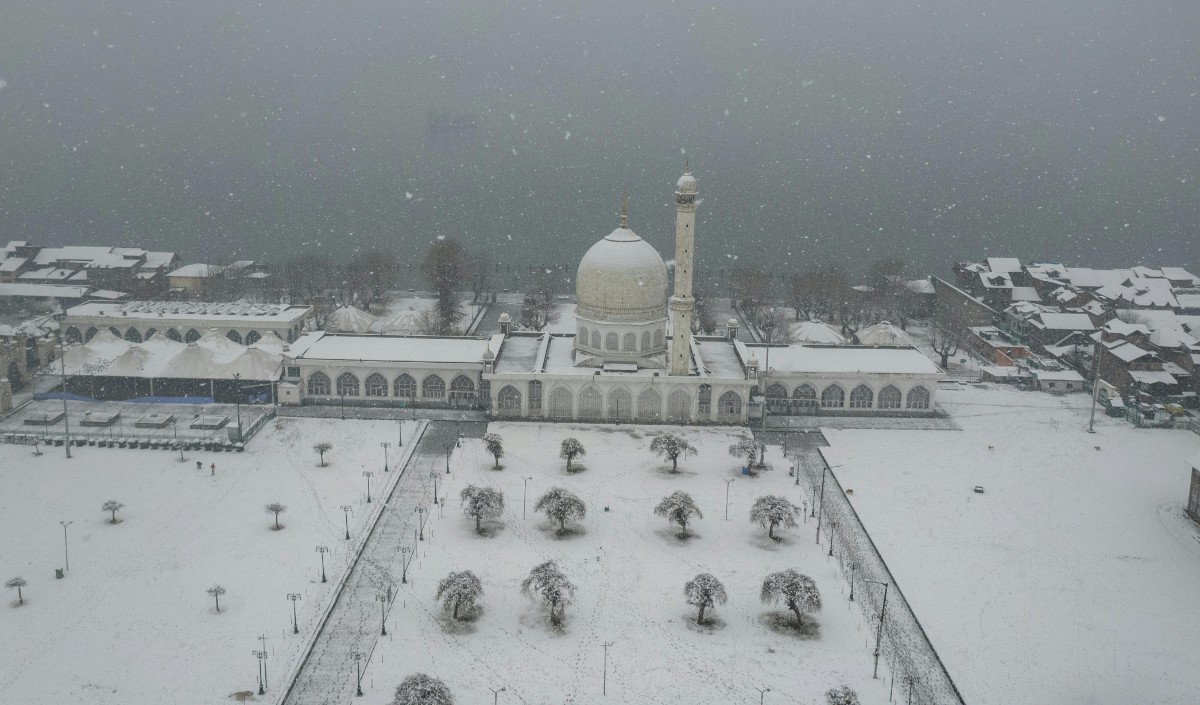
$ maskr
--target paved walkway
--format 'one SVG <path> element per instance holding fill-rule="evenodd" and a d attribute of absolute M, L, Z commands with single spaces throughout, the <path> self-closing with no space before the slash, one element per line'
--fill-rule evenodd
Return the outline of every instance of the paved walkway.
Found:
<path fill-rule="evenodd" d="M 394 601 L 403 570 L 401 548 L 417 545 L 418 517 L 427 518 L 432 501 L 431 471 L 440 477 L 445 471 L 445 450 L 462 436 L 479 437 L 487 424 L 440 421 L 430 424 L 408 464 L 386 500 L 387 505 L 370 534 L 359 558 L 350 572 L 337 600 L 283 701 L 287 705 L 336 705 L 353 701 L 356 688 L 356 669 L 351 653 L 362 652 L 362 667 L 366 668 L 381 630 L 381 604 L 377 596 L 389 594 Z M 424 508 L 427 513 L 417 514 L 417 508 Z"/>

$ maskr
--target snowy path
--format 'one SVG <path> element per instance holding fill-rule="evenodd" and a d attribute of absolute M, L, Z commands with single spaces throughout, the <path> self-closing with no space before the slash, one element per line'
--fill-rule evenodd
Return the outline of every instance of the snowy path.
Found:
<path fill-rule="evenodd" d="M 402 475 L 395 485 L 384 509 L 330 614 L 283 702 L 292 705 L 345 702 L 354 696 L 357 674 L 351 653 L 362 652 L 364 670 L 381 632 L 382 610 L 378 595 L 396 597 L 401 583 L 403 554 L 400 548 L 417 546 L 418 517 L 428 518 L 428 511 L 432 506 L 434 486 L 430 476 L 432 471 L 439 485 L 443 482 L 445 467 L 445 447 L 457 443 L 460 431 L 470 437 L 482 433 L 482 425 L 440 422 L 430 424 Z M 424 508 L 427 513 L 417 514 L 417 508 Z"/>

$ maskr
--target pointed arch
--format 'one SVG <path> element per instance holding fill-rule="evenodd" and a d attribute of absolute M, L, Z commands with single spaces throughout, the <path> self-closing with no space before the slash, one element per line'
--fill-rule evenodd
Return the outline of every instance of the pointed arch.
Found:
<path fill-rule="evenodd" d="M 668 397 L 668 420 L 673 421 L 690 421 L 692 400 L 690 394 L 682 388 L 672 391 Z"/>
<path fill-rule="evenodd" d="M 836 384 L 831 384 L 824 389 L 821 394 L 821 406 L 828 408 L 839 408 L 844 407 L 845 393 L 842 387 Z"/>
<path fill-rule="evenodd" d="M 247 346 L 252 345 L 262 339 L 262 335 L 256 330 L 251 330 L 246 334 L 244 342 Z"/>
<path fill-rule="evenodd" d="M 649 331 L 644 331 L 641 336 L 641 350 L 645 351 L 651 348 L 651 335 Z"/>
<path fill-rule="evenodd" d="M 450 387 L 450 403 L 458 405 L 464 405 L 472 403 L 476 399 L 475 385 L 469 378 L 461 374 L 452 379 Z"/>
<path fill-rule="evenodd" d="M 739 394 L 733 391 L 728 391 L 721 395 L 718 401 L 718 420 L 723 421 L 729 421 L 740 420 L 743 406 L 742 400 Z"/>
<path fill-rule="evenodd" d="M 597 330 L 592 330 L 590 336 L 590 347 L 597 349 L 600 349 L 601 345 L 601 333 Z"/>
<path fill-rule="evenodd" d="M 907 408 L 912 409 L 926 409 L 930 408 L 930 393 L 928 389 L 923 386 L 915 386 L 908 391 L 907 398 Z"/>
<path fill-rule="evenodd" d="M 622 387 L 617 387 L 610 391 L 608 397 L 608 417 L 616 419 L 632 419 L 633 409 L 633 402 L 631 393 L 626 389 Z"/>
<path fill-rule="evenodd" d="M 573 396 L 571 392 L 568 388 L 560 386 L 553 389 L 549 396 L 549 417 L 559 419 L 568 419 L 572 418 L 574 414 L 573 407 Z"/>
<path fill-rule="evenodd" d="M 902 395 L 899 389 L 893 385 L 887 385 L 879 392 L 878 396 L 877 407 L 881 409 L 897 409 L 901 407 L 902 401 Z"/>
<path fill-rule="evenodd" d="M 582 344 L 587 345 L 589 341 L 589 332 L 587 328 L 581 325 L 578 330 L 578 339 Z"/>
<path fill-rule="evenodd" d="M 663 347 L 664 343 L 664 333 L 661 328 L 654 331 L 654 345 L 655 349 Z"/>
<path fill-rule="evenodd" d="M 605 350 L 616 351 L 619 347 L 619 338 L 617 333 L 613 332 L 609 332 L 605 337 Z"/>
<path fill-rule="evenodd" d="M 82 335 L 78 328 L 74 326 L 69 326 L 64 333 L 64 339 L 69 344 L 82 342 Z"/>
<path fill-rule="evenodd" d="M 146 330 L 144 334 L 144 340 L 149 340 L 157 333 L 156 329 L 152 327 Z"/>
<path fill-rule="evenodd" d="M 521 415 L 522 400 L 520 391 L 512 385 L 505 385 L 497 395 L 497 401 L 498 415 L 504 417 L 517 417 Z"/>
<path fill-rule="evenodd" d="M 307 380 L 307 393 L 310 395 L 324 396 L 330 394 L 331 386 L 329 377 L 323 373 L 318 371 L 310 375 Z"/>
<path fill-rule="evenodd" d="M 622 352 L 637 352 L 637 335 L 631 332 L 624 334 L 622 341 Z"/>
<path fill-rule="evenodd" d="M 528 384 L 528 407 L 530 416 L 540 416 L 542 412 L 543 400 L 543 393 L 542 382 L 538 380 L 531 380 Z"/>
<path fill-rule="evenodd" d="M 83 338 L 84 342 L 90 341 L 98 332 L 97 328 L 93 327 L 89 327 L 85 333 Z"/>
<path fill-rule="evenodd" d="M 364 388 L 365 396 L 370 397 L 387 397 L 389 384 L 387 380 L 382 374 L 376 373 L 372 373 L 366 379 L 364 383 Z"/>
<path fill-rule="evenodd" d="M 174 328 L 170 328 L 165 332 L 166 337 L 171 340 L 177 342 L 183 342 L 183 338 L 179 331 Z"/>
<path fill-rule="evenodd" d="M 786 399 L 788 396 L 787 388 L 782 384 L 777 382 L 771 384 L 767 389 L 765 395 L 767 398 Z"/>
<path fill-rule="evenodd" d="M 712 388 L 710 384 L 701 384 L 698 392 L 697 409 L 697 413 L 700 418 L 705 419 L 711 414 L 712 402 Z"/>
<path fill-rule="evenodd" d="M 874 393 L 866 384 L 860 384 L 851 391 L 849 404 L 850 408 L 872 408 L 874 400 Z"/>
<path fill-rule="evenodd" d="M 189 343 L 195 342 L 202 337 L 200 332 L 193 328 L 188 330 L 188 331 L 184 337 L 184 342 Z"/>
<path fill-rule="evenodd" d="M 446 388 L 444 380 L 436 374 L 429 374 L 422 382 L 422 397 L 428 399 L 443 399 L 446 395 Z"/>
<path fill-rule="evenodd" d="M 239 344 L 243 344 L 243 340 L 241 334 L 236 330 L 231 329 L 226 333 L 226 337 L 230 340 Z"/>
<path fill-rule="evenodd" d="M 393 385 L 393 397 L 400 398 L 411 399 L 416 397 L 417 393 L 417 385 L 415 379 L 407 373 L 404 373 L 395 378 Z"/>
<path fill-rule="evenodd" d="M 350 372 L 345 372 L 337 377 L 336 391 L 339 396 L 359 396 L 359 389 L 360 385 L 358 377 Z"/>
<path fill-rule="evenodd" d="M 600 418 L 602 415 L 602 407 L 603 397 L 600 391 L 593 386 L 588 386 L 579 393 L 578 404 L 578 417 L 591 419 Z"/>
<path fill-rule="evenodd" d="M 797 406 L 804 407 L 812 407 L 817 405 L 817 394 L 815 388 L 808 384 L 802 384 L 795 389 L 792 397 Z"/>
<path fill-rule="evenodd" d="M 639 393 L 637 401 L 638 407 L 638 418 L 644 420 L 660 420 L 662 417 L 662 396 L 654 388 L 648 388 Z"/>

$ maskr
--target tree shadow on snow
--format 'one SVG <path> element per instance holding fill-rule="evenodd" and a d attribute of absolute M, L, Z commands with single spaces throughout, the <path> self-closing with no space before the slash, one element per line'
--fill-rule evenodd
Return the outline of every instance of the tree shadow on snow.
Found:
<path fill-rule="evenodd" d="M 793 534 L 784 533 L 777 529 L 774 537 L 769 537 L 765 531 L 759 530 L 752 534 L 748 540 L 749 544 L 761 549 L 771 551 L 777 551 L 784 548 L 789 548 L 797 545 L 799 539 Z"/>
<path fill-rule="evenodd" d="M 771 611 L 762 614 L 759 619 L 760 624 L 770 631 L 781 635 L 803 640 L 820 640 L 820 625 L 812 616 L 806 615 L 802 624 L 797 626 L 795 615 L 789 611 Z"/>
<path fill-rule="evenodd" d="M 686 536 L 681 534 L 677 525 L 671 525 L 668 527 L 661 527 L 652 531 L 658 536 L 671 544 L 684 545 L 695 539 L 701 538 L 701 535 L 689 528 L 688 532 Z"/>
<path fill-rule="evenodd" d="M 586 535 L 588 530 L 581 525 L 568 525 L 565 530 L 560 528 L 557 523 L 547 522 L 543 522 L 539 527 L 543 532 L 549 534 L 552 539 L 559 540 L 567 540 Z"/>
<path fill-rule="evenodd" d="M 481 618 L 483 610 L 482 606 L 478 606 L 473 610 L 460 610 L 460 615 L 458 619 L 453 619 L 451 611 L 443 611 L 435 618 L 443 633 L 455 635 L 473 634 L 477 628 L 476 623 Z"/>
<path fill-rule="evenodd" d="M 683 616 L 683 621 L 687 628 L 691 631 L 706 635 L 710 635 L 720 630 L 724 629 L 727 625 L 723 619 L 713 615 L 712 616 L 711 607 L 709 613 L 707 614 L 703 623 L 697 623 L 695 611 L 686 612 Z"/>
<path fill-rule="evenodd" d="M 494 538 L 502 532 L 506 527 L 503 522 L 486 521 L 481 524 L 480 529 L 472 532 L 475 536 L 483 538 Z"/>
<path fill-rule="evenodd" d="M 563 625 L 554 625 L 551 621 L 548 614 L 545 609 L 540 606 L 538 610 L 533 612 L 526 612 L 521 615 L 519 619 L 520 625 L 524 628 L 543 632 L 558 636 L 564 635 L 568 632 L 566 626 L 569 621 L 569 615 L 563 618 Z"/>
<path fill-rule="evenodd" d="M 666 464 L 654 468 L 653 472 L 657 475 L 668 478 L 683 478 L 696 476 L 699 473 L 682 468 L 673 472 L 670 465 Z"/>
<path fill-rule="evenodd" d="M 564 465 L 564 473 L 569 476 L 577 475 L 588 470 L 587 465 L 581 464 L 577 462 L 573 462 L 570 470 L 566 470 Z"/>

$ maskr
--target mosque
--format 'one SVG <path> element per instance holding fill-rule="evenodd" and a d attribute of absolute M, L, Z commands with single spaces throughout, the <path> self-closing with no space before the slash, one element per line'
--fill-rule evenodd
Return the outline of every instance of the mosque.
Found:
<path fill-rule="evenodd" d="M 507 314 L 500 315 L 500 334 L 489 337 L 342 335 L 320 332 L 302 336 L 285 351 L 284 376 L 278 388 L 279 403 L 482 408 L 499 418 L 741 424 L 765 410 L 771 414 L 817 414 L 928 415 L 934 413 L 937 382 L 945 373 L 912 345 L 852 345 L 809 342 L 767 345 L 740 341 L 735 321 L 726 336 L 698 336 L 691 333 L 695 304 L 693 293 L 698 185 L 692 173 L 684 173 L 675 186 L 676 221 L 674 282 L 668 296 L 668 270 L 660 254 L 630 228 L 624 203 L 618 227 L 586 251 L 576 272 L 575 333 L 517 332 Z"/>

